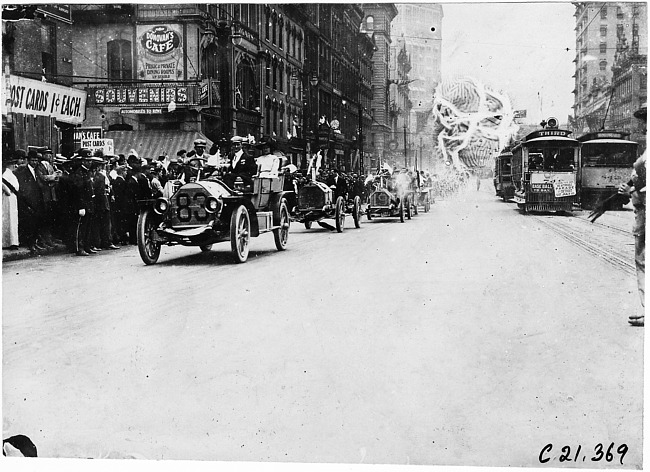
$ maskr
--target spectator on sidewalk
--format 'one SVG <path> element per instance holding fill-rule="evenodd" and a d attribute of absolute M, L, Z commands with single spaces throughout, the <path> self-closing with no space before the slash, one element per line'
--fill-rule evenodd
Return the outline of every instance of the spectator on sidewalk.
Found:
<path fill-rule="evenodd" d="M 18 201 L 19 183 L 13 172 L 17 161 L 15 155 L 5 152 L 2 157 L 3 170 L 2 179 L 2 187 L 3 191 L 2 200 L 2 247 L 13 250 L 17 250 L 19 246 L 18 227 Z"/>
<path fill-rule="evenodd" d="M 92 233 L 92 245 L 93 249 L 106 249 L 115 250 L 119 248 L 113 244 L 112 239 L 110 198 L 111 196 L 111 185 L 105 171 L 106 162 L 97 156 L 93 161 L 91 168 L 91 173 L 93 181 L 93 190 L 94 194 L 93 198 L 94 210 L 93 228 Z"/>
<path fill-rule="evenodd" d="M 128 239 L 126 235 L 125 216 L 125 211 L 126 205 L 125 201 L 126 173 L 126 166 L 118 166 L 115 169 L 115 178 L 111 180 L 112 191 L 111 206 L 113 237 L 113 244 L 128 244 Z"/>
<path fill-rule="evenodd" d="M 93 200 L 93 184 L 89 172 L 88 163 L 89 151 L 81 149 L 79 153 L 80 157 L 74 164 L 74 172 L 71 176 L 71 201 L 73 212 L 76 217 L 75 223 L 72 229 L 74 233 L 74 242 L 75 252 L 77 256 L 86 256 L 97 253 L 91 246 L 90 236 L 91 232 L 92 214 L 94 209 Z"/>
<path fill-rule="evenodd" d="M 36 172 L 37 180 L 43 196 L 44 208 L 41 229 L 40 239 L 47 247 L 54 247 L 53 234 L 57 223 L 58 203 L 57 191 L 56 190 L 61 173 L 54 168 L 53 161 L 53 152 L 48 148 L 39 148 L 42 153 L 42 158 L 36 168 Z"/>
<path fill-rule="evenodd" d="M 645 276 L 645 234 L 646 212 L 646 151 L 634 163 L 630 181 L 625 184 L 621 184 L 619 188 L 619 193 L 630 196 L 634 208 L 635 218 L 635 222 L 633 232 L 635 239 L 635 262 L 636 268 L 638 289 L 642 305 L 644 308 Z M 628 321 L 633 326 L 644 326 L 644 313 L 637 315 L 630 315 Z M 641 108 L 634 113 L 634 116 L 642 121 L 646 126 L 647 122 L 647 106 L 645 103 Z"/>
<path fill-rule="evenodd" d="M 15 174 L 19 183 L 19 199 L 18 203 L 19 219 L 19 237 L 22 245 L 27 246 L 32 253 L 36 253 L 47 249 L 40 244 L 38 240 L 42 227 L 44 203 L 42 193 L 37 181 L 36 168 L 40 161 L 42 156 L 34 150 L 30 150 L 27 156 L 27 165 L 16 169 Z"/>

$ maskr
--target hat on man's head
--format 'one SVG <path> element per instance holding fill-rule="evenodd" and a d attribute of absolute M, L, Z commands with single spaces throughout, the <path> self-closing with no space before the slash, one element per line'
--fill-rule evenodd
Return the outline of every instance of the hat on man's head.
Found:
<path fill-rule="evenodd" d="M 207 146 L 207 144 L 206 140 L 202 139 L 196 139 L 194 142 L 194 146 L 196 147 L 200 146 L 205 147 Z"/>
<path fill-rule="evenodd" d="M 178 151 L 176 155 L 180 157 L 181 156 L 187 153 L 188 152 L 184 149 L 182 149 Z"/>
<path fill-rule="evenodd" d="M 21 149 L 18 149 L 14 151 L 14 156 L 17 160 L 20 159 L 24 159 L 27 157 L 27 153 L 25 150 Z"/>
<path fill-rule="evenodd" d="M 93 152 L 91 149 L 87 148 L 81 148 L 75 153 L 80 157 L 91 157 L 93 153 Z"/>
<path fill-rule="evenodd" d="M 136 156 L 134 157 L 139 158 L 139 156 L 136 150 L 134 149 L 130 149 L 127 154 L 128 157 L 132 156 Z"/>
<path fill-rule="evenodd" d="M 141 164 L 141 162 L 140 158 L 136 155 L 130 154 L 127 159 L 127 163 L 130 165 L 137 164 Z"/>
<path fill-rule="evenodd" d="M 35 158 L 39 158 L 40 153 L 34 149 L 30 149 L 27 155 L 27 158 L 30 159 Z"/>
<path fill-rule="evenodd" d="M 231 139 L 231 143 L 235 144 L 236 143 L 243 143 L 245 139 L 246 138 L 244 138 L 240 136 L 233 136 Z"/>

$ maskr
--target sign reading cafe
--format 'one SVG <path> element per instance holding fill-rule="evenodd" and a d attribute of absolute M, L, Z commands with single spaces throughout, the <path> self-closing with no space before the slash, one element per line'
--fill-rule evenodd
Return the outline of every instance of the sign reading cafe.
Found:
<path fill-rule="evenodd" d="M 138 78 L 144 80 L 183 80 L 184 70 L 184 58 L 182 40 L 182 24 L 167 24 L 165 25 L 137 25 L 136 32 L 137 36 Z"/>
<path fill-rule="evenodd" d="M 7 82 L 4 112 L 22 113 L 27 115 L 46 116 L 54 118 L 59 121 L 72 124 L 80 124 L 85 120 L 86 101 L 87 93 L 82 90 L 16 76 L 10 75 Z"/>

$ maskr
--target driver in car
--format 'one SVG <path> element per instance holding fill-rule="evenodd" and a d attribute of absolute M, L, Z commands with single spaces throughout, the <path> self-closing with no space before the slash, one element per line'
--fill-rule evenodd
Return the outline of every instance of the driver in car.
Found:
<path fill-rule="evenodd" d="M 223 180 L 230 188 L 234 188 L 235 181 L 239 177 L 243 182 L 244 186 L 252 186 L 252 178 L 257 172 L 257 165 L 254 158 L 245 151 L 242 146 L 245 139 L 239 136 L 234 136 L 231 140 L 231 152 L 229 158 L 230 162 L 227 168 L 227 172 L 224 176 Z"/>

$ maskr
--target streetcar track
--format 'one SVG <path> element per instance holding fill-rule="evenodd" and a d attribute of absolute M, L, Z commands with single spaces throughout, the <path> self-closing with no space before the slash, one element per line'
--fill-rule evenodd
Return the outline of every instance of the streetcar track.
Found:
<path fill-rule="evenodd" d="M 530 216 L 566 240 L 607 262 L 613 266 L 631 275 L 636 273 L 633 255 L 632 242 L 627 240 L 632 237 L 629 231 L 603 224 L 593 227 L 589 221 L 579 218 L 560 218 L 555 216 L 529 215 Z M 595 228 L 605 229 L 604 233 L 595 232 Z M 580 222 L 573 228 L 569 227 L 575 222 Z"/>

